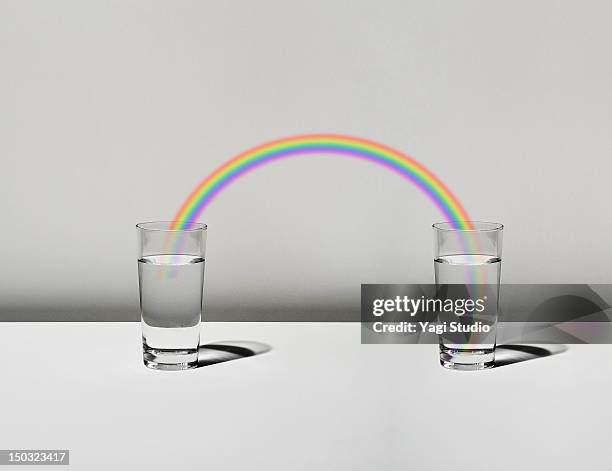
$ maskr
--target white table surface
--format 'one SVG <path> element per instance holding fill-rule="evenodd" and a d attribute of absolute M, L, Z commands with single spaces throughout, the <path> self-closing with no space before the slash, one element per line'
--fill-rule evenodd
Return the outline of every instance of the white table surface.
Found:
<path fill-rule="evenodd" d="M 121 469 L 296 470 L 330 469 L 337 470 L 422 470 L 611 469 L 610 432 L 612 385 L 612 345 L 570 345 L 566 352 L 481 372 L 444 371 L 437 363 L 437 345 L 361 345 L 359 323 L 205 323 L 202 343 L 232 340 L 259 341 L 272 347 L 268 353 L 181 372 L 156 372 L 142 366 L 139 323 L 3 323 L 0 328 L 0 449 L 47 448 L 70 449 L 70 469 Z"/>

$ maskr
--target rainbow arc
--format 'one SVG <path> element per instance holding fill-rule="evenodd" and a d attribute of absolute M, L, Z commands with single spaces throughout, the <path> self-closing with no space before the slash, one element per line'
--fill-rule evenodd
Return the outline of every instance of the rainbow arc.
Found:
<path fill-rule="evenodd" d="M 220 193 L 241 177 L 264 165 L 283 159 L 292 157 L 317 154 L 326 154 L 344 156 L 365 160 L 385 168 L 399 175 L 413 184 L 434 203 L 445 219 L 458 229 L 472 229 L 469 216 L 457 198 L 443 182 L 422 164 L 406 154 L 379 143 L 361 138 L 336 134 L 313 134 L 289 137 L 269 142 L 243 152 L 219 167 L 201 182 L 192 192 L 176 214 L 173 220 L 173 229 L 188 229 L 201 215 Z"/>

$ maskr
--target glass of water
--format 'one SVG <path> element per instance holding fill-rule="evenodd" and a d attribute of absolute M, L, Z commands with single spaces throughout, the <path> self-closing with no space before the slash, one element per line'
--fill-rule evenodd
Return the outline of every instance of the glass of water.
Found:
<path fill-rule="evenodd" d="M 434 267 L 438 306 L 438 321 L 443 327 L 443 333 L 439 335 L 441 365 L 447 368 L 465 370 L 479 370 L 493 367 L 497 329 L 503 228 L 503 224 L 486 222 L 468 222 L 469 229 L 460 229 L 448 222 L 433 224 L 435 246 Z"/>
<path fill-rule="evenodd" d="M 187 229 L 175 229 L 172 221 L 137 223 L 138 249 L 138 265 L 143 351 L 144 364 L 150 368 L 166 370 L 179 370 L 195 368 L 197 363 L 202 307 L 206 236 L 207 225 L 193 222 Z"/>

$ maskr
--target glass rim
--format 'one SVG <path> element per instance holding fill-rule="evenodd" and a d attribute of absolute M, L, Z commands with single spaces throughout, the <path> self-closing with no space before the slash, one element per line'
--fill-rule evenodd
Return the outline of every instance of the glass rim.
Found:
<path fill-rule="evenodd" d="M 138 223 L 136 224 L 136 228 L 140 230 L 155 232 L 187 232 L 206 231 L 208 227 L 207 224 L 202 223 L 198 222 L 192 222 L 190 228 L 176 229 L 170 227 L 177 221 L 171 221 L 165 220 L 163 221 L 150 221 Z M 167 227 L 155 227 L 152 225 L 167 225 Z"/>
<path fill-rule="evenodd" d="M 503 231 L 504 227 L 503 223 L 498 223 L 486 221 L 471 221 L 457 221 L 460 222 L 464 222 L 469 223 L 473 226 L 478 224 L 488 227 L 479 227 L 467 228 L 453 227 L 454 222 L 447 221 L 439 222 L 432 224 L 432 228 L 439 231 L 454 232 L 490 232 Z"/>

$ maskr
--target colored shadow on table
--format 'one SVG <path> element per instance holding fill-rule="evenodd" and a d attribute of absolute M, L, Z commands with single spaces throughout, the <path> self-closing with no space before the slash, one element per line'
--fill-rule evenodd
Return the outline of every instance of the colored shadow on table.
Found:
<path fill-rule="evenodd" d="M 546 357 L 562 353 L 568 350 L 568 347 L 564 345 L 545 345 L 547 346 L 528 344 L 507 344 L 497 346 L 495 352 L 495 368 L 501 367 L 532 360 Z"/>
<path fill-rule="evenodd" d="M 202 367 L 258 355 L 265 353 L 271 350 L 270 346 L 264 343 L 249 341 L 223 341 L 221 342 L 216 342 L 203 345 L 200 345 L 198 353 L 198 367 Z"/>

